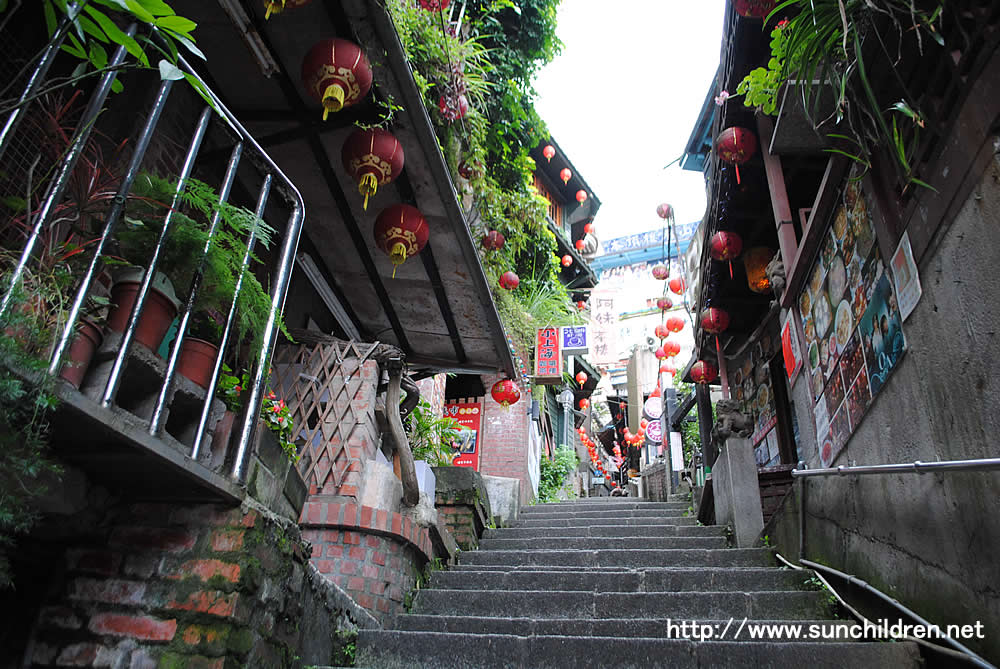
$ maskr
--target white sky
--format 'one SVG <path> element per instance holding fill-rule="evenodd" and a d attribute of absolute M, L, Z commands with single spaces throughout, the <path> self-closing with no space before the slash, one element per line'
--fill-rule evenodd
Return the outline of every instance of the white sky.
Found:
<path fill-rule="evenodd" d="M 564 44 L 563 52 L 538 75 L 536 108 L 553 136 L 603 203 L 595 222 L 597 236 L 604 240 L 661 227 L 655 208 L 663 201 L 673 205 L 678 224 L 700 220 L 706 207 L 702 173 L 681 170 L 677 163 L 664 170 L 665 165 L 681 155 L 717 68 L 720 55 L 724 0 L 562 0 L 558 13 L 557 33 Z"/>

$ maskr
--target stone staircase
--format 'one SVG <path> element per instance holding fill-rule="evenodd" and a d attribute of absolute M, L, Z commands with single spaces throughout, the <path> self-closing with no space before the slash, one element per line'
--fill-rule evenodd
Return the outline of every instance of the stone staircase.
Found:
<path fill-rule="evenodd" d="M 573 668 L 605 666 L 617 669 L 660 667 L 907 667 L 920 665 L 919 654 L 914 644 L 851 642 L 844 633 L 853 623 L 834 619 L 829 595 L 810 584 L 812 573 L 779 568 L 769 548 L 728 549 L 724 527 L 703 527 L 687 514 L 688 502 L 673 496 L 670 501 L 657 503 L 625 498 L 604 498 L 535 506 L 522 510 L 521 520 L 511 529 L 488 530 L 478 550 L 461 554 L 458 567 L 433 574 L 430 586 L 417 594 L 411 614 L 397 616 L 390 629 L 360 631 L 357 667 L 451 669 L 480 667 Z M 751 641 L 745 620 L 811 624 L 829 637 L 840 632 L 840 640 Z"/>

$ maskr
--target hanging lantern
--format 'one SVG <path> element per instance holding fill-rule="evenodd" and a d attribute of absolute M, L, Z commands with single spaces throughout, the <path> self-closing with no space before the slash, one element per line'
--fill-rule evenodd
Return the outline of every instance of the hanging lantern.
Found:
<path fill-rule="evenodd" d="M 517 288 L 519 284 L 519 277 L 512 271 L 507 271 L 502 274 L 499 280 L 499 283 L 501 287 L 507 290 L 513 290 Z"/>
<path fill-rule="evenodd" d="M 575 379 L 580 386 L 583 386 L 589 378 L 585 372 L 581 371 L 576 374 Z"/>
<path fill-rule="evenodd" d="M 674 217 L 672 205 L 665 203 L 661 203 L 663 204 L 658 205 L 656 211 L 657 215 L 662 219 L 666 220 Z"/>
<path fill-rule="evenodd" d="M 577 309 L 583 311 L 586 307 L 586 303 L 583 301 L 579 301 L 576 303 Z"/>
<path fill-rule="evenodd" d="M 737 233 L 726 231 L 719 231 L 710 239 L 710 255 L 714 260 L 721 261 L 729 261 L 739 256 L 742 249 L 742 239 Z"/>
<path fill-rule="evenodd" d="M 468 100 L 464 94 L 459 93 L 457 96 L 442 94 L 439 98 L 439 111 L 444 118 L 449 121 L 453 121 L 461 119 L 467 114 L 469 107 Z"/>
<path fill-rule="evenodd" d="M 303 62 L 301 76 L 307 91 L 323 105 L 323 120 L 327 119 L 328 114 L 355 104 L 365 97 L 370 89 L 373 77 L 371 68 L 368 60 L 359 46 L 347 40 L 336 38 L 332 38 L 319 42 L 310 49 Z"/>
<path fill-rule="evenodd" d="M 680 353 L 680 344 L 677 342 L 668 340 L 664 344 L 663 349 L 667 357 L 674 357 Z"/>
<path fill-rule="evenodd" d="M 359 193 L 365 197 L 363 207 L 366 211 L 369 197 L 375 195 L 378 186 L 390 183 L 399 175 L 404 165 L 404 156 L 402 146 L 392 134 L 379 128 L 369 130 L 357 129 L 348 137 L 342 149 L 342 163 L 345 170 L 358 184 Z"/>
<path fill-rule="evenodd" d="M 706 309 L 701 313 L 700 322 L 702 329 L 706 332 L 713 334 L 718 334 L 724 331 L 728 328 L 731 319 L 725 310 L 718 308 L 712 307 Z"/>
<path fill-rule="evenodd" d="M 772 250 L 766 247 L 752 247 L 744 252 L 743 259 L 749 288 L 755 293 L 764 294 L 770 291 L 771 286 L 766 269 L 775 254 Z"/>
<path fill-rule="evenodd" d="M 672 364 L 668 363 L 661 364 L 659 369 L 659 373 L 664 374 L 664 373 L 672 375 L 676 373 L 676 368 Z"/>
<path fill-rule="evenodd" d="M 375 222 L 374 233 L 376 245 L 389 256 L 394 266 L 393 277 L 395 273 L 395 267 L 401 264 L 409 257 L 419 253 L 426 244 L 429 236 L 429 227 L 424 217 L 417 208 L 406 204 L 395 204 L 382 211 Z"/>
<path fill-rule="evenodd" d="M 550 162 L 553 157 L 554 157 L 556 152 L 555 148 L 551 145 L 546 145 L 543 149 L 542 153 L 545 158 Z"/>
<path fill-rule="evenodd" d="M 573 263 L 573 257 L 567 254 L 561 258 L 561 264 L 565 267 L 570 267 Z"/>
<path fill-rule="evenodd" d="M 502 406 L 506 408 L 513 404 L 517 403 L 521 395 L 520 391 L 516 383 L 510 379 L 504 379 L 495 383 L 491 388 L 491 397 Z"/>
<path fill-rule="evenodd" d="M 666 359 L 668 356 L 664 346 L 661 346 L 654 351 L 654 355 L 657 359 L 662 360 Z"/>
<path fill-rule="evenodd" d="M 679 277 L 675 277 L 669 281 L 668 286 L 671 291 L 676 294 L 681 295 L 686 287 L 686 283 L 683 278 Z"/>
<path fill-rule="evenodd" d="M 578 251 L 582 251 L 585 247 L 586 243 L 583 239 L 580 239 L 575 242 L 574 246 Z"/>
<path fill-rule="evenodd" d="M 587 398 L 583 398 L 577 403 L 581 411 L 585 411 L 589 408 L 590 404 L 589 400 Z"/>
<path fill-rule="evenodd" d="M 651 270 L 653 277 L 659 280 L 664 280 L 668 278 L 669 274 L 669 270 L 666 265 L 661 264 L 657 264 Z"/>
<path fill-rule="evenodd" d="M 737 183 L 740 183 L 739 165 L 743 164 L 752 158 L 757 149 L 757 139 L 753 132 L 745 128 L 737 127 L 730 127 L 723 131 L 716 140 L 715 146 L 719 159 L 736 166 Z"/>
<path fill-rule="evenodd" d="M 661 397 L 662 394 L 659 386 L 656 386 L 649 396 L 651 398 Z"/>
<path fill-rule="evenodd" d="M 483 247 L 488 251 L 500 250 L 504 245 L 506 240 L 503 234 L 495 230 L 491 230 L 483 237 L 482 242 Z"/>
<path fill-rule="evenodd" d="M 575 196 L 578 203 L 582 205 L 588 198 L 588 193 L 582 189 L 577 191 L 576 196 Z"/>
<path fill-rule="evenodd" d="M 684 320 L 677 316 L 671 316 L 666 321 L 666 328 L 671 332 L 675 333 L 679 332 L 683 329 L 684 325 Z"/>
<path fill-rule="evenodd" d="M 264 4 L 266 9 L 265 20 L 268 20 L 271 15 L 281 13 L 284 9 L 297 8 L 303 6 L 311 0 L 265 0 Z"/>
<path fill-rule="evenodd" d="M 583 225 L 583 230 L 585 234 L 593 234 L 594 230 L 594 224 L 592 223 L 587 223 Z"/>
<path fill-rule="evenodd" d="M 672 308 L 673 304 L 671 299 L 667 297 L 661 297 L 656 300 L 656 305 L 661 311 L 665 311 Z"/>
<path fill-rule="evenodd" d="M 654 329 L 654 335 L 660 339 L 666 339 L 669 335 L 669 331 L 665 325 L 659 323 Z"/>
<path fill-rule="evenodd" d="M 777 0 L 735 0 L 734 5 L 734 9 L 737 14 L 746 18 L 765 18 L 774 9 L 777 4 Z"/>
<path fill-rule="evenodd" d="M 690 374 L 692 379 L 699 384 L 710 384 L 718 377 L 718 371 L 715 366 L 708 362 L 699 359 L 692 367 Z"/>
<path fill-rule="evenodd" d="M 559 175 L 562 180 L 564 184 L 568 184 L 568 182 L 572 177 L 572 171 L 568 168 L 564 168 L 560 171 Z"/>
<path fill-rule="evenodd" d="M 640 421 L 640 429 L 645 430 L 648 426 L 649 422 L 647 418 L 642 418 Z"/>

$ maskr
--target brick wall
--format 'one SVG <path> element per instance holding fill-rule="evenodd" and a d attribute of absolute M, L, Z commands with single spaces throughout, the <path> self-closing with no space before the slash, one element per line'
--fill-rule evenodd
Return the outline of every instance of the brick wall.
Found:
<path fill-rule="evenodd" d="M 488 392 L 483 401 L 482 436 L 482 449 L 480 457 L 480 474 L 520 479 L 520 501 L 522 505 L 530 501 L 532 494 L 532 487 L 528 474 L 529 440 L 529 425 L 530 417 L 527 412 L 531 396 L 522 388 L 522 396 L 519 402 L 506 408 L 494 401 Z M 483 382 L 486 388 L 490 388 L 497 381 L 504 377 L 493 375 L 483 375 Z"/>
<path fill-rule="evenodd" d="M 474 505 L 456 503 L 454 504 L 440 504 L 436 506 L 441 522 L 446 526 L 458 545 L 463 550 L 474 550 L 478 548 L 479 538 L 485 528 L 482 511 Z"/>
<path fill-rule="evenodd" d="M 445 391 L 447 378 L 447 374 L 438 374 L 424 379 L 417 382 L 417 386 L 420 391 L 421 399 L 426 400 L 430 405 L 434 416 L 442 416 L 445 402 Z"/>
<path fill-rule="evenodd" d="M 307 562 L 308 546 L 301 541 L 296 526 L 263 511 L 208 505 L 177 506 L 140 504 L 117 509 L 107 518 L 105 536 L 67 548 L 61 570 L 53 576 L 49 596 L 41 609 L 32 641 L 29 667 L 92 666 L 150 669 L 170 667 L 207 668 L 292 666 L 294 656 L 311 663 L 326 664 L 338 660 L 335 632 L 378 625 L 342 592 L 321 578 Z"/>

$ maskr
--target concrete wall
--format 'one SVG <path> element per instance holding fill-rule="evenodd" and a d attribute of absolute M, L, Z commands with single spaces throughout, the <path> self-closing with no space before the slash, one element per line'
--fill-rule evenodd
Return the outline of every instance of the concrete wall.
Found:
<path fill-rule="evenodd" d="M 994 160 L 954 222 L 944 222 L 919 266 L 923 295 L 914 312 L 902 325 L 909 348 L 834 464 L 870 464 L 995 457 L 1000 418 L 1000 272 L 996 270 L 1000 246 L 996 225 L 1000 215 L 1000 165 Z M 969 642 L 997 662 L 1000 656 L 1000 590 L 997 586 L 997 548 L 1000 544 L 1000 516 L 996 513 L 1000 487 L 1000 472 L 884 475 L 864 477 L 813 479 L 808 484 L 806 516 L 806 557 L 858 575 L 938 624 L 983 622 L 993 632 L 986 642 Z M 792 389 L 801 432 L 800 456 L 814 467 L 819 466 L 811 401 L 804 373 Z M 770 537 L 796 537 L 794 504 L 788 502 Z M 798 548 L 779 545 L 783 550 L 795 555 Z"/>
<path fill-rule="evenodd" d="M 520 490 L 520 501 L 522 505 L 527 504 L 534 496 L 529 470 L 530 453 L 529 442 L 530 416 L 527 412 L 531 398 L 522 389 L 522 396 L 519 402 L 506 408 L 496 403 L 488 392 L 483 401 L 483 414 L 481 427 L 482 449 L 480 456 L 480 473 L 487 475 L 515 478 L 521 481 Z M 497 381 L 505 377 L 485 375 L 483 379 L 484 387 L 489 388 Z"/>

